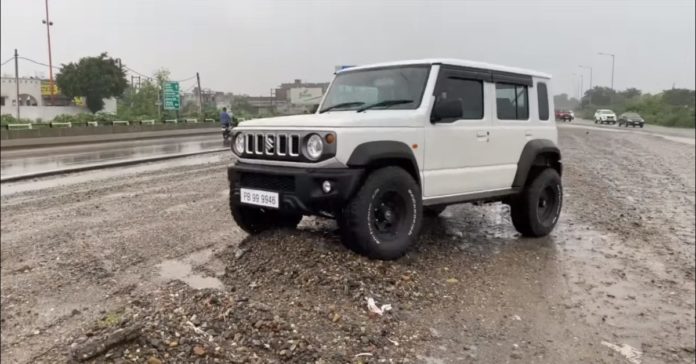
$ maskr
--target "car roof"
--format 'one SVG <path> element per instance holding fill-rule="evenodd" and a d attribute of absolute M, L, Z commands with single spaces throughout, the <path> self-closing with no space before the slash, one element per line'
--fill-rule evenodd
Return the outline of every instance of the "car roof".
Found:
<path fill-rule="evenodd" d="M 336 74 L 344 72 L 364 69 L 386 67 L 397 66 L 420 65 L 426 64 L 431 65 L 439 64 L 475 68 L 522 74 L 542 78 L 550 79 L 552 75 L 542 72 L 520 68 L 466 60 L 446 58 L 432 58 L 430 59 L 409 60 L 390 62 L 378 63 L 353 67 L 343 69 L 336 72 Z"/>

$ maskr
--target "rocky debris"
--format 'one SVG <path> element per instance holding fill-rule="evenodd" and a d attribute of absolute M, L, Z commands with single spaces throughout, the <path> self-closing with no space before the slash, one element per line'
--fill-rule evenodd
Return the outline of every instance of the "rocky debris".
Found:
<path fill-rule="evenodd" d="M 277 362 L 319 363 L 440 362 L 587 362 L 626 363 L 626 357 L 598 343 L 599 336 L 615 343 L 641 343 L 642 362 L 693 361 L 694 208 L 694 150 L 643 136 L 629 137 L 593 132 L 589 139 L 581 132 L 560 130 L 564 161 L 565 210 L 556 229 L 547 239 L 525 239 L 513 230 L 506 205 L 453 206 L 440 218 L 425 218 L 419 242 L 408 255 L 394 262 L 373 261 L 352 253 L 340 244 L 333 221 L 305 217 L 298 230 L 277 231 L 249 237 L 234 226 L 229 216 L 224 162 L 183 167 L 66 186 L 2 197 L 3 277 L 2 300 L 3 362 L 32 362 L 26 357 L 36 355 L 36 362 L 65 362 L 69 351 L 135 323 L 144 325 L 137 338 L 119 343 L 86 361 L 104 363 L 256 363 Z M 227 266 L 222 276 L 219 269 L 203 269 L 205 262 L 194 269 L 225 281 L 220 291 L 193 289 L 181 282 L 161 283 L 155 267 L 163 260 L 183 257 L 215 244 L 216 260 Z M 392 304 L 392 311 L 372 315 L 365 301 L 371 296 L 377 305 Z"/>
<path fill-rule="evenodd" d="M 118 345 L 121 345 L 135 339 L 140 336 L 143 325 L 141 324 L 134 324 L 123 328 L 119 328 L 111 332 L 107 333 L 103 336 L 98 338 L 94 338 L 86 343 L 75 348 L 72 353 L 73 358 L 79 361 L 85 361 L 95 357 Z"/>

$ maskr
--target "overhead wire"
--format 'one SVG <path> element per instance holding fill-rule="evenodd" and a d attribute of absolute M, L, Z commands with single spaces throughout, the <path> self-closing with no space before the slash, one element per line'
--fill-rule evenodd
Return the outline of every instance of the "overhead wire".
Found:
<path fill-rule="evenodd" d="M 61 67 L 54 66 L 50 66 L 47 64 L 25 57 L 20 56 L 18 59 L 26 60 L 35 64 L 47 67 L 51 67 L 55 69 L 61 69 Z M 137 75 L 153 81 L 154 77 L 148 76 L 129 67 L 124 65 L 123 67 L 127 70 Z M 171 81 L 173 82 L 177 82 L 181 83 L 189 81 L 195 79 L 197 75 L 193 75 L 184 79 Z M 4 65 L 8 63 L 14 59 L 14 56 L 5 61 L 0 65 Z"/>
<path fill-rule="evenodd" d="M 36 64 L 39 65 L 47 67 L 51 67 L 55 69 L 60 69 L 60 67 L 54 66 L 50 66 L 47 64 L 39 62 L 29 58 L 23 57 L 20 56 L 19 59 L 22 59 Z"/>

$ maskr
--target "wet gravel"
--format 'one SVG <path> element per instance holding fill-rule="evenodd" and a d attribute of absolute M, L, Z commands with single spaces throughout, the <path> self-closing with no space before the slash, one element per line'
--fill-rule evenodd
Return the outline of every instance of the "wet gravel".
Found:
<path fill-rule="evenodd" d="M 227 206 L 225 160 L 99 181 L 2 196 L 1 318 L 3 362 L 62 362 L 72 360 L 89 347 L 135 327 L 138 335 L 112 345 L 87 361 L 168 363 L 247 362 L 344 363 L 348 362 L 623 363 L 694 363 L 694 147 L 651 136 L 562 128 L 560 141 L 564 156 L 565 207 L 558 227 L 548 238 L 523 239 L 513 230 L 504 204 L 450 206 L 439 218 L 425 219 L 419 246 L 396 262 L 373 261 L 355 254 L 341 246 L 333 221 L 306 218 L 297 230 L 280 230 L 249 237 L 233 225 Z M 367 297 L 392 308 L 379 316 L 368 309 Z M 178 279 L 165 274 L 164 267 L 182 269 Z"/>

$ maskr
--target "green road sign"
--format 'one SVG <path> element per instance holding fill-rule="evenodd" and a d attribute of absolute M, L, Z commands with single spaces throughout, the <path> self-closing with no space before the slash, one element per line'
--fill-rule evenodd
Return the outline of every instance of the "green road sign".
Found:
<path fill-rule="evenodd" d="M 163 102 L 165 110 L 180 110 L 179 82 L 163 82 Z"/>

